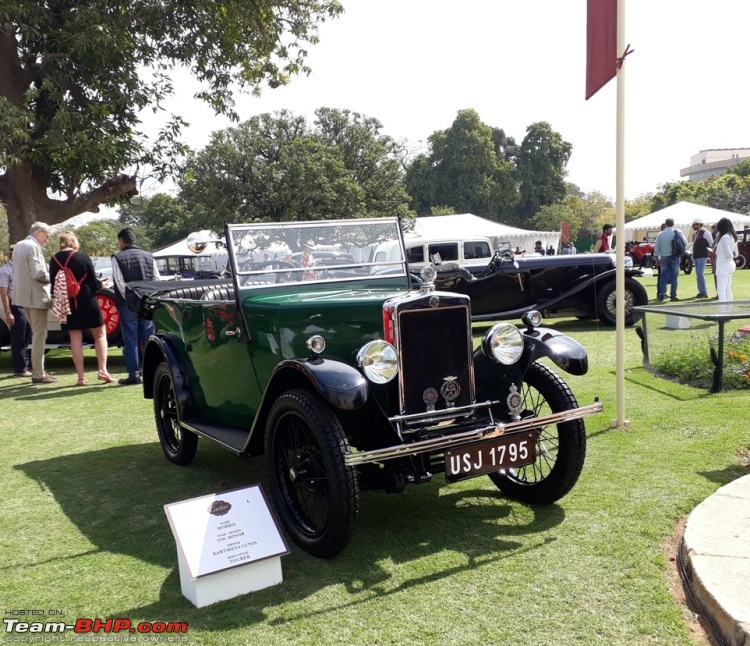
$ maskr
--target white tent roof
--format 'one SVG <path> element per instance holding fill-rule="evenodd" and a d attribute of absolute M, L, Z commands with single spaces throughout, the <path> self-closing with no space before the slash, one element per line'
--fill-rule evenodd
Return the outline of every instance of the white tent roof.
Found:
<path fill-rule="evenodd" d="M 457 240 L 475 236 L 490 238 L 494 245 L 502 241 L 509 241 L 513 247 L 519 246 L 528 252 L 532 252 L 535 240 L 541 240 L 545 249 L 551 245 L 557 250 L 559 245 L 560 232 L 538 231 L 527 230 L 509 226 L 468 213 L 451 215 L 419 217 L 415 218 L 413 231 L 405 234 L 406 238 L 422 237 L 432 239 Z"/>
<path fill-rule="evenodd" d="M 706 227 L 725 217 L 729 218 L 736 229 L 743 229 L 750 226 L 750 216 L 687 202 L 683 201 L 631 221 L 625 223 L 624 229 L 627 239 L 635 238 L 628 232 L 653 231 L 658 231 L 662 223 L 668 218 L 673 218 L 676 227 L 687 235 L 695 219 L 701 219 Z"/>

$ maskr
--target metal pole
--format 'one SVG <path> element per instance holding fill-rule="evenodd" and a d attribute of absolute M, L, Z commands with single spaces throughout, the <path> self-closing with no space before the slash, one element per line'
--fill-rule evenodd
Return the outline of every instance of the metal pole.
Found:
<path fill-rule="evenodd" d="M 630 423 L 625 419 L 625 371 L 624 367 L 625 357 L 625 278 L 624 263 L 625 253 L 624 226 L 625 222 L 624 187 L 624 169 L 625 165 L 624 142 L 625 106 L 625 65 L 621 64 L 617 71 L 617 115 L 616 138 L 616 228 L 617 234 L 616 259 L 616 413 L 616 419 L 611 422 L 611 427 L 621 427 Z M 625 35 L 625 0 L 617 0 L 617 52 L 619 56 L 624 56 L 626 46 Z"/>

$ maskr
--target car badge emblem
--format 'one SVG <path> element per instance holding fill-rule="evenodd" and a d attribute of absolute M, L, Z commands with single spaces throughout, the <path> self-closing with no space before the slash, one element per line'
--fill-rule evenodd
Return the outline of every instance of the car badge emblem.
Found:
<path fill-rule="evenodd" d="M 438 296 L 433 295 L 429 300 L 429 304 L 431 308 L 436 308 L 440 305 L 440 300 Z"/>
<path fill-rule="evenodd" d="M 429 412 L 434 412 L 435 408 L 438 398 L 438 391 L 434 388 L 431 387 L 426 389 L 423 393 L 423 401 L 426 406 L 426 410 Z"/>
<path fill-rule="evenodd" d="M 443 397 L 445 399 L 447 408 L 452 408 L 461 391 L 461 389 L 457 381 L 457 377 L 453 376 L 444 378 L 444 382 L 440 389 L 440 393 Z"/>
<path fill-rule="evenodd" d="M 520 413 L 523 405 L 522 398 L 515 385 L 510 385 L 510 392 L 506 400 L 506 404 L 509 412 L 513 420 L 517 421 L 520 420 Z"/>

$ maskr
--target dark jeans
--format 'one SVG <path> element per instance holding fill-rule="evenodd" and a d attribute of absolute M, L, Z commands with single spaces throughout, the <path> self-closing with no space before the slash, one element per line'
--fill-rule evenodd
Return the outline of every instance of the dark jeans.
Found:
<path fill-rule="evenodd" d="M 658 297 L 666 298 L 667 285 L 671 285 L 671 292 L 670 297 L 677 298 L 677 286 L 680 262 L 680 256 L 676 255 L 662 257 L 660 264 L 658 280 Z"/>
<path fill-rule="evenodd" d="M 129 377 L 133 378 L 137 376 L 140 369 L 143 349 L 150 335 L 154 333 L 154 326 L 153 322 L 142 318 L 136 313 L 124 306 L 119 310 L 123 341 L 123 353 Z"/>
<path fill-rule="evenodd" d="M 25 313 L 22 307 L 11 304 L 11 309 L 14 319 L 14 325 L 10 327 L 10 338 L 11 354 L 14 373 L 22 373 L 30 370 L 30 363 L 27 349 L 31 341 L 31 330 Z"/>

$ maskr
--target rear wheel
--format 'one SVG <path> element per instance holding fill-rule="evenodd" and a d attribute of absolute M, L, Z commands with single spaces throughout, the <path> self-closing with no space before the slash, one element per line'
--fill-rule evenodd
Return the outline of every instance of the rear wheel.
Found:
<path fill-rule="evenodd" d="M 598 318 L 607 325 L 616 326 L 616 280 L 612 278 L 600 288 L 596 298 L 596 310 Z M 646 305 L 648 301 L 648 295 L 644 287 L 634 278 L 625 277 L 625 326 L 631 326 L 640 319 L 640 315 L 634 311 L 632 307 Z"/>
<path fill-rule="evenodd" d="M 186 465 L 191 462 L 196 453 L 198 437 L 193 433 L 184 429 L 180 425 L 180 416 L 171 373 L 166 363 L 162 362 L 155 371 L 153 391 L 154 411 L 157 430 L 161 445 L 167 459 L 171 462 L 178 465 Z"/>
<path fill-rule="evenodd" d="M 745 254 L 739 253 L 735 259 L 735 264 L 737 269 L 741 269 L 745 268 L 748 264 L 748 258 L 744 255 Z"/>
<path fill-rule="evenodd" d="M 109 348 L 110 347 L 122 346 L 122 333 L 120 323 L 120 314 L 114 300 L 114 292 L 107 288 L 102 288 L 96 294 L 97 301 L 101 310 Z M 84 330 L 83 333 L 84 340 L 88 343 L 93 343 L 93 337 L 88 330 Z"/>
<path fill-rule="evenodd" d="M 568 493 L 578 480 L 585 460 L 586 446 L 585 428 L 583 420 L 579 419 L 540 427 L 536 448 L 536 462 L 523 467 L 496 472 L 489 475 L 494 484 L 508 497 L 528 503 L 549 504 L 556 502 Z M 527 419 L 576 408 L 577 402 L 569 387 L 555 372 L 538 363 L 533 363 L 526 373 L 522 387 L 523 407 L 522 418 Z"/>
<path fill-rule="evenodd" d="M 349 450 L 349 443 L 340 422 L 320 397 L 304 390 L 295 389 L 287 392 L 276 400 L 270 411 L 266 428 L 266 453 L 269 467 L 271 492 L 280 518 L 294 542 L 305 551 L 322 558 L 331 558 L 343 550 L 350 541 L 359 504 L 359 488 L 354 468 L 346 466 L 344 459 Z"/>

